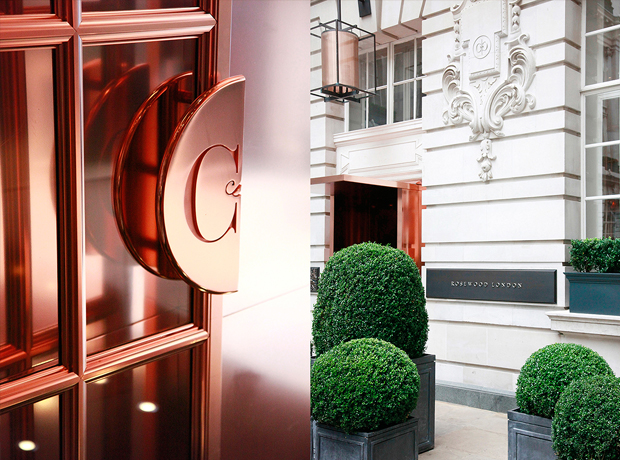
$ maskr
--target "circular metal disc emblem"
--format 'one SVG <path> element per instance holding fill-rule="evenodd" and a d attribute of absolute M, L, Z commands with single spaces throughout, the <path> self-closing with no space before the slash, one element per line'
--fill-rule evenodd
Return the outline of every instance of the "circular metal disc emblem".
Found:
<path fill-rule="evenodd" d="M 184 279 L 193 286 L 204 291 L 215 293 L 233 292 L 237 290 L 239 266 L 239 223 L 240 211 L 245 77 L 239 76 L 222 81 L 195 101 L 179 124 L 166 150 L 159 173 L 157 196 L 157 224 L 164 246 L 172 263 Z"/>

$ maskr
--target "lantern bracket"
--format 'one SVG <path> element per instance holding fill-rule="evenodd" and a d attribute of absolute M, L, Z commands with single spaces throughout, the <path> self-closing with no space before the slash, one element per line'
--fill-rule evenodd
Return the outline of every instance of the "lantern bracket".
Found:
<path fill-rule="evenodd" d="M 348 102 L 359 102 L 363 99 L 377 94 L 373 91 L 377 86 L 376 41 L 375 35 L 354 25 L 345 22 L 340 19 L 340 4 L 338 0 L 338 19 L 319 24 L 311 29 L 311 36 L 321 39 L 322 75 L 322 85 L 311 90 L 313 96 L 321 97 L 326 102 L 332 101 L 341 103 Z M 356 77 L 351 74 L 359 71 L 359 49 L 368 54 L 374 68 L 374 81 L 368 81 L 366 86 L 371 89 L 362 88 L 359 82 L 359 72 Z M 354 52 L 349 48 L 357 45 Z"/>

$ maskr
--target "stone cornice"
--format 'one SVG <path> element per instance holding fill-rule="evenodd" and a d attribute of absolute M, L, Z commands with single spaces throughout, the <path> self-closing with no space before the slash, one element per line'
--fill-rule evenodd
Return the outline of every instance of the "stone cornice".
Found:
<path fill-rule="evenodd" d="M 568 311 L 560 312 L 551 311 L 546 313 L 551 321 L 551 330 L 562 333 L 583 334 L 616 337 L 620 337 L 620 316 L 572 313 Z"/>

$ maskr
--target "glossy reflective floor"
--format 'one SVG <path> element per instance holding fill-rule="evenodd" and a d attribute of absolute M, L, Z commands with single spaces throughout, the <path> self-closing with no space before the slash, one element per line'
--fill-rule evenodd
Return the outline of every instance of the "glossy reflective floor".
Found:
<path fill-rule="evenodd" d="M 434 449 L 419 455 L 419 460 L 506 460 L 508 451 L 507 442 L 507 415 L 505 414 L 458 405 L 445 402 L 436 401 L 436 436 Z"/>

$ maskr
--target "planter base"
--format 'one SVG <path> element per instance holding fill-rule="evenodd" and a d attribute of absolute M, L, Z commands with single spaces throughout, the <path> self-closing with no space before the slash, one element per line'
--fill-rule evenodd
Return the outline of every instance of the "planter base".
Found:
<path fill-rule="evenodd" d="M 418 419 L 418 453 L 425 452 L 434 448 L 435 432 L 435 367 L 435 355 L 426 354 L 418 358 L 411 360 L 416 364 L 420 379 L 420 392 L 416 408 L 411 412 L 410 416 Z"/>
<path fill-rule="evenodd" d="M 551 419 L 521 413 L 518 409 L 508 411 L 508 460 L 557 460 L 557 457 L 553 451 L 551 433 Z"/>
<path fill-rule="evenodd" d="M 620 297 L 620 273 L 591 273 L 569 272 L 564 274 L 569 281 L 569 299 L 570 304 L 569 308 L 572 313 L 580 313 L 610 315 L 620 315 L 620 304 L 617 302 Z"/>
<path fill-rule="evenodd" d="M 418 460 L 417 429 L 418 420 L 410 417 L 407 421 L 381 430 L 370 432 L 360 432 L 349 434 L 328 425 L 317 423 L 314 434 L 315 460 Z"/>

